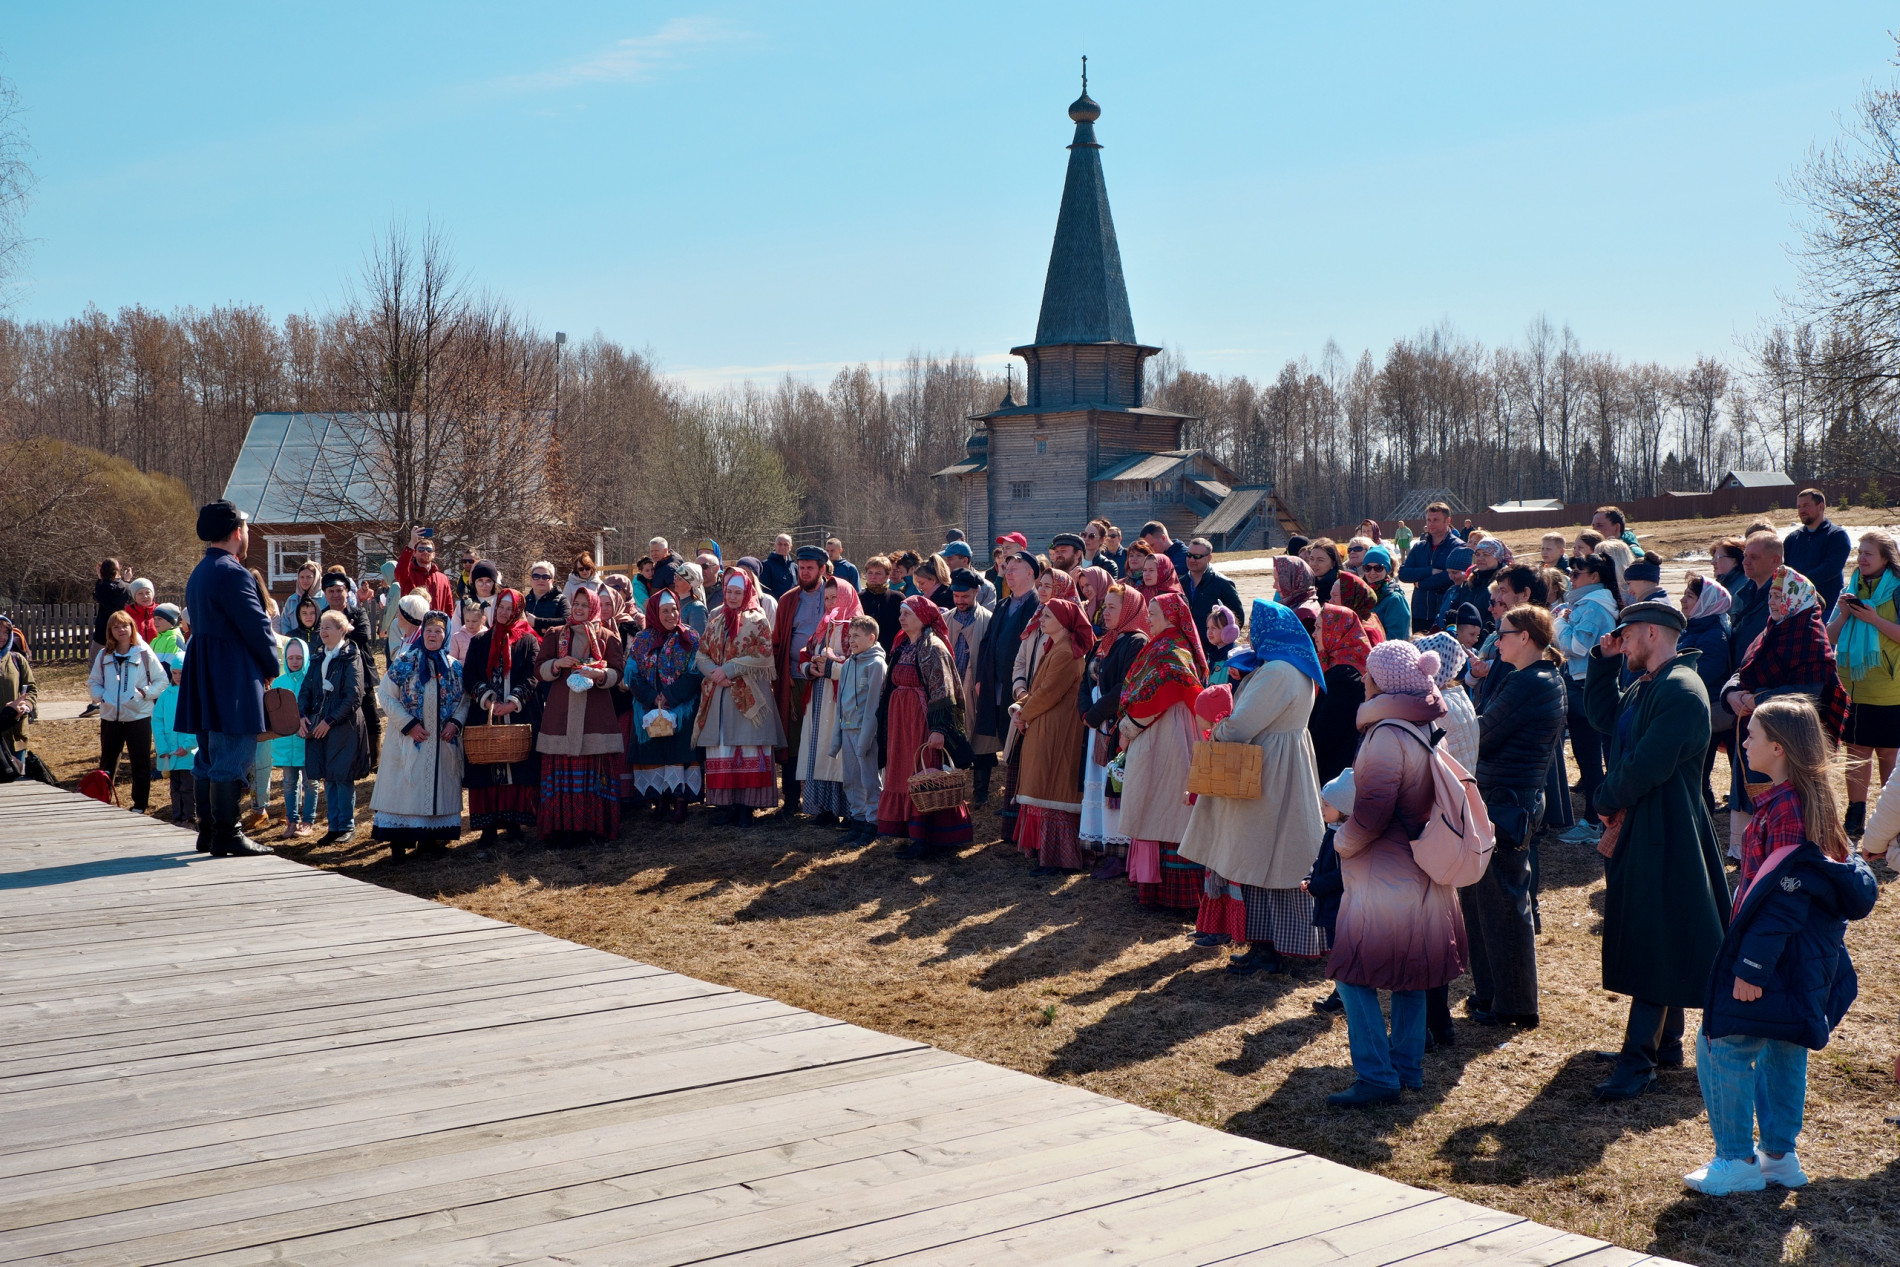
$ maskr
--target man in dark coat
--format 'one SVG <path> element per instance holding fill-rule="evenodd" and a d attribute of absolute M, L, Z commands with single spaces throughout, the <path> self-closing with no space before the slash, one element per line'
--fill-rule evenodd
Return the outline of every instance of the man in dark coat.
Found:
<path fill-rule="evenodd" d="M 248 838 L 240 828 L 239 803 L 256 755 L 257 736 L 265 730 L 263 693 L 280 670 L 271 623 L 255 580 L 243 564 L 249 545 L 247 517 L 229 501 L 219 500 L 200 509 L 196 532 L 208 548 L 188 580 L 186 599 L 194 633 L 183 666 L 174 726 L 178 732 L 196 734 L 198 749 L 193 763 L 200 828 L 198 849 L 216 855 L 269 855 L 270 849 Z"/>
<path fill-rule="evenodd" d="M 1002 567 L 1008 594 L 1000 595 L 970 674 L 975 698 L 966 705 L 966 726 L 973 741 L 980 735 L 1000 746 L 1007 734 L 1015 657 L 1024 632 L 1037 617 L 1040 608 L 1034 587 L 1042 569 L 1034 556 L 1025 549 L 1014 554 Z M 973 794 L 976 804 L 986 803 L 997 749 L 993 747 L 988 753 L 979 752 L 974 761 Z M 1012 802 L 1004 806 L 1006 838 L 1012 838 L 1016 808 Z"/>
<path fill-rule="evenodd" d="M 1462 538 L 1452 529 L 1449 505 L 1435 501 L 1426 509 L 1425 532 L 1412 545 L 1398 571 L 1398 580 L 1414 586 L 1411 598 L 1412 632 L 1417 635 L 1431 632 L 1443 605 L 1444 596 L 1453 582 L 1449 569 L 1451 552 L 1463 546 Z M 1401 633 L 1388 630 L 1388 637 L 1403 637 Z"/>
<path fill-rule="evenodd" d="M 1784 540 L 1784 561 L 1814 584 L 1821 603 L 1824 619 L 1831 619 L 1835 605 L 1844 586 L 1844 571 L 1854 547 L 1847 532 L 1827 518 L 1827 495 L 1818 488 L 1801 490 L 1796 499 L 1796 509 L 1802 525 L 1791 531 Z M 1745 649 L 1738 651 L 1737 660 Z"/>
<path fill-rule="evenodd" d="M 1591 726 L 1609 738 L 1606 776 L 1596 792 L 1595 805 L 1617 829 L 1606 867 L 1607 886 L 1602 951 L 1603 987 L 1632 997 L 1624 1042 L 1610 1077 L 1594 1089 L 1599 1099 L 1632 1099 L 1653 1085 L 1657 1064 L 1680 1065 L 1685 1008 L 1701 1006 L 1712 965 L 1724 939 L 1729 909 L 1727 881 L 1711 821 L 1701 794 L 1701 769 L 1709 738 L 1709 702 L 1696 666 L 1700 653 L 1676 649 L 1685 621 L 1680 610 L 1653 600 L 1624 607 L 1620 623 L 1589 652 L 1584 703 Z M 1638 675 L 1627 690 L 1618 691 L 1624 666 Z"/>
<path fill-rule="evenodd" d="M 792 539 L 788 534 L 780 534 L 775 540 L 773 551 L 764 558 L 760 579 L 761 587 L 776 600 L 799 582 L 791 559 Z"/>
<path fill-rule="evenodd" d="M 1205 642 L 1208 617 L 1216 604 L 1224 605 L 1240 620 L 1244 611 L 1235 583 L 1211 567 L 1212 545 L 1208 538 L 1196 537 L 1188 543 L 1186 556 L 1187 568 L 1178 578 L 1188 599 L 1197 630 Z M 1229 648 L 1205 646 L 1211 662 L 1225 657 Z"/>

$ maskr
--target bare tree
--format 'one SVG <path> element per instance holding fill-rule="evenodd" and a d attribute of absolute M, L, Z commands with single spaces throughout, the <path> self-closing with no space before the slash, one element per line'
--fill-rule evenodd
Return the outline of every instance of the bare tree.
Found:
<path fill-rule="evenodd" d="M 23 232 L 23 218 L 34 183 L 34 176 L 29 165 L 30 147 L 27 141 L 23 106 L 16 86 L 8 79 L 0 78 L 0 312 L 10 307 L 13 294 L 13 280 L 23 265 L 29 243 Z"/>

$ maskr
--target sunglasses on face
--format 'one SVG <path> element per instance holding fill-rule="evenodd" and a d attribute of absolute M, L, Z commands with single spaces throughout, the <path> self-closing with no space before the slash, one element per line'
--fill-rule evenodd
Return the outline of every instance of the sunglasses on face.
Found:
<path fill-rule="evenodd" d="M 1365 571 L 1371 573 L 1383 573 L 1388 570 L 1384 565 L 1368 564 L 1364 568 Z"/>
<path fill-rule="evenodd" d="M 553 574 L 536 572 L 531 574 L 531 580 L 553 581 Z"/>
<path fill-rule="evenodd" d="M 1203 560 L 1211 558 L 1211 552 L 1195 553 L 1190 552 L 1187 557 L 1192 560 Z"/>

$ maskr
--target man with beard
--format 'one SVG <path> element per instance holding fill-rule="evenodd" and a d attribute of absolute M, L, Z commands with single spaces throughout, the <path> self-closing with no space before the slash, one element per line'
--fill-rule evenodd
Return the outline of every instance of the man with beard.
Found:
<path fill-rule="evenodd" d="M 806 707 L 812 682 L 796 673 L 799 650 L 807 646 L 822 622 L 825 610 L 823 584 L 827 574 L 827 554 L 821 547 L 808 546 L 797 549 L 794 586 L 780 594 L 774 629 L 774 694 L 786 735 L 786 747 L 776 753 L 781 769 L 781 788 L 784 801 L 776 816 L 789 820 L 801 811 L 801 789 L 794 772 Z"/>
<path fill-rule="evenodd" d="M 1004 563 L 1003 572 L 1008 594 L 999 598 L 971 671 L 973 700 L 966 723 L 976 750 L 973 795 L 976 804 L 987 802 L 991 776 L 1007 732 L 1015 657 L 1024 632 L 1038 616 L 1039 606 L 1034 587 L 1042 569 L 1034 555 L 1021 548 Z M 1015 806 L 1011 802 L 1003 810 L 1005 838 L 1014 838 Z"/>
<path fill-rule="evenodd" d="M 1085 548 L 1084 539 L 1077 533 L 1060 533 L 1053 538 L 1049 555 L 1052 566 L 1059 570 L 1073 574 L 1081 567 Z"/>
<path fill-rule="evenodd" d="M 1709 703 L 1696 666 L 1700 651 L 1676 649 L 1686 619 L 1679 610 L 1663 602 L 1637 602 L 1622 609 L 1620 622 L 1589 652 L 1584 703 L 1590 724 L 1609 739 L 1606 773 L 1594 801 L 1607 824 L 1598 850 L 1606 855 L 1606 891 L 1601 949 L 1603 988 L 1632 998 L 1621 1052 L 1598 1054 L 1616 1065 L 1594 1092 L 1602 1100 L 1633 1099 L 1653 1086 L 1657 1065 L 1681 1066 L 1685 1007 L 1701 1007 L 1715 958 L 1724 941 L 1730 899 L 1723 865 L 1701 789 L 1702 764 L 1709 738 Z M 1628 689 L 1618 690 L 1624 667 L 1637 676 Z"/>
<path fill-rule="evenodd" d="M 958 567 L 952 574 L 950 585 L 954 601 L 954 607 L 945 614 L 958 681 L 959 694 L 968 712 L 973 709 L 973 673 L 992 615 L 991 610 L 980 602 L 981 577 L 968 567 Z"/>

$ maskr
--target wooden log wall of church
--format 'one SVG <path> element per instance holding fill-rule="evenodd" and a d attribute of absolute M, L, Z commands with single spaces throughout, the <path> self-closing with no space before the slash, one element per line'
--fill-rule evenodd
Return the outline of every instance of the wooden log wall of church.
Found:
<path fill-rule="evenodd" d="M 1097 413 L 1094 417 L 1097 453 L 1096 460 L 1102 468 L 1133 453 L 1170 451 L 1180 448 L 1180 424 L 1178 420 L 1137 414 Z"/>
<path fill-rule="evenodd" d="M 972 546 L 974 556 L 978 561 L 987 560 L 987 548 L 994 536 L 990 530 L 988 478 L 984 472 L 963 478 L 965 517 L 965 532 Z"/>
<path fill-rule="evenodd" d="M 992 535 L 1022 531 L 1034 548 L 1043 549 L 1057 532 L 1079 531 L 1089 518 L 1088 430 L 1085 414 L 990 421 L 989 472 Z"/>

